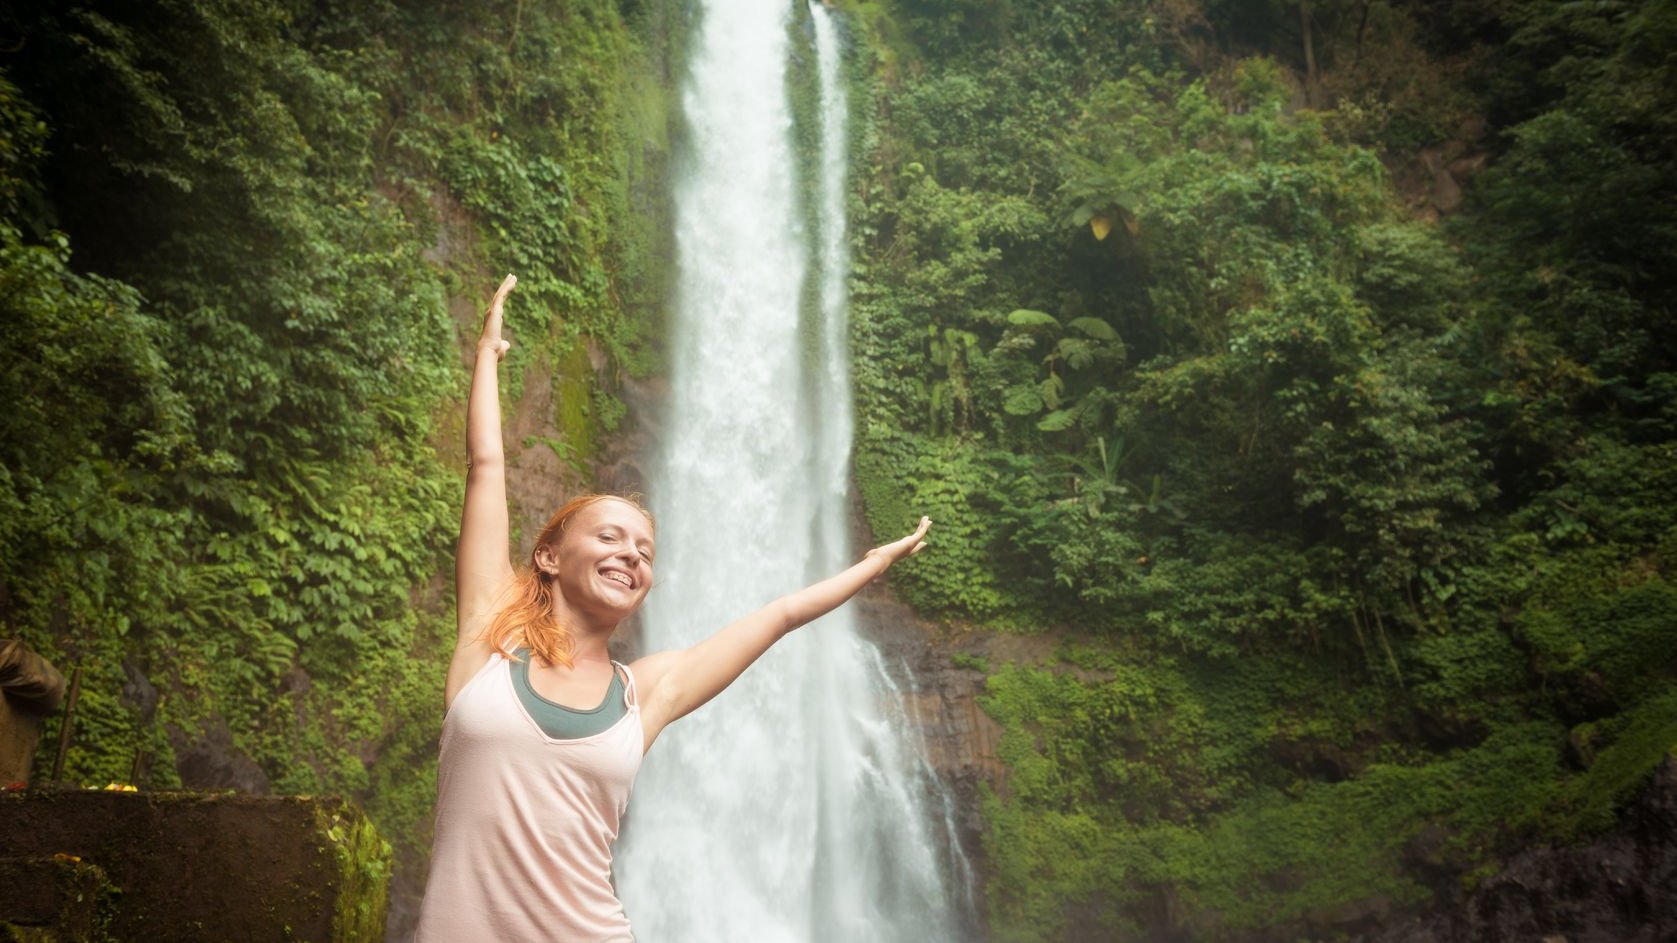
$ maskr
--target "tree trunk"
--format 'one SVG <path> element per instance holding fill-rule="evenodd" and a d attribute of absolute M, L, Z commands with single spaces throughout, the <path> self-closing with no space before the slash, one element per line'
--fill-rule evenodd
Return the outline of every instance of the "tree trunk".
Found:
<path fill-rule="evenodd" d="M 1303 44 L 1306 66 L 1305 98 L 1307 107 L 1315 107 L 1315 91 L 1317 84 L 1317 68 L 1313 44 L 1309 0 L 1300 0 L 1299 6 Z"/>

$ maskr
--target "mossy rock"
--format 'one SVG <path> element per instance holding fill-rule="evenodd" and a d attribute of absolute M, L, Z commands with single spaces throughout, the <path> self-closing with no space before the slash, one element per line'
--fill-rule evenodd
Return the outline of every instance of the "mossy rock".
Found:
<path fill-rule="evenodd" d="M 118 894 L 110 915 L 108 934 L 115 939 L 160 941 L 243 940 L 330 943 L 372 943 L 383 938 L 391 851 L 357 808 L 335 797 L 262 797 L 176 792 L 147 793 L 81 790 L 34 790 L 0 795 L 0 859 L 69 857 L 101 870 Z"/>
<path fill-rule="evenodd" d="M 0 943 L 109 943 L 108 928 L 114 914 L 114 889 L 102 868 L 69 855 L 59 854 L 50 857 L 0 858 Z"/>

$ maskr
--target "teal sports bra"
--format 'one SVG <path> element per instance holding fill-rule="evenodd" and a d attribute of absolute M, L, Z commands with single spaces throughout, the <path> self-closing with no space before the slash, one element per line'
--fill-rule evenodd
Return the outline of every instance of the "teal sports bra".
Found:
<path fill-rule="evenodd" d="M 622 671 L 614 663 L 611 682 L 601 704 L 590 710 L 574 709 L 547 699 L 535 691 L 529 680 L 529 661 L 531 654 L 529 648 L 519 648 L 509 666 L 514 689 L 522 705 L 544 734 L 553 739 L 563 740 L 584 738 L 606 731 L 627 714 L 627 708 Z"/>

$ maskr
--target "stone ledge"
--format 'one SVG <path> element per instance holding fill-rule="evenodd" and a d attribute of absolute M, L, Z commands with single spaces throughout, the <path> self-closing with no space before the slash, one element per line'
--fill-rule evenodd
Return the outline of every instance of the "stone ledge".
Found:
<path fill-rule="evenodd" d="M 158 941 L 287 941 L 291 943 L 373 943 L 383 936 L 390 851 L 357 808 L 333 797 L 260 797 L 232 794 L 36 789 L 0 794 L 0 859 L 49 859 L 66 855 L 101 870 L 118 893 L 108 932 L 115 939 Z M 11 901 L 0 921 L 18 921 L 47 903 L 39 900 Z"/>
<path fill-rule="evenodd" d="M 113 889 L 102 868 L 67 855 L 41 858 L 0 858 L 0 941 L 25 941 L 42 940 L 54 943 L 107 943 L 110 939 L 107 930 L 113 914 Z"/>

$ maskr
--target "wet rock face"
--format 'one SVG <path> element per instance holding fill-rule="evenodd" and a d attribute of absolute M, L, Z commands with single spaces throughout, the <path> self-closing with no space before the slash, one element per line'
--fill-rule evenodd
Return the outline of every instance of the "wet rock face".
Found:
<path fill-rule="evenodd" d="M 997 756 L 996 747 L 1002 728 L 979 707 L 978 698 L 984 692 L 985 676 L 982 671 L 957 665 L 954 656 L 965 648 L 959 643 L 939 638 L 928 625 L 919 621 L 906 607 L 885 596 L 872 594 L 857 601 L 858 623 L 863 633 L 880 649 L 902 690 L 905 711 L 922 739 L 930 766 L 950 791 L 955 807 L 957 832 L 964 856 L 976 865 L 981 859 L 982 820 L 979 807 L 981 783 L 1001 789 L 1007 769 Z"/>
<path fill-rule="evenodd" d="M 216 717 L 194 735 L 174 725 L 167 726 L 166 731 L 176 756 L 176 766 L 183 785 L 188 788 L 209 791 L 230 789 L 249 794 L 266 795 L 272 791 L 269 778 L 259 765 L 234 746 L 231 733 L 222 719 Z"/>
<path fill-rule="evenodd" d="M 1057 642 L 1051 636 L 966 632 L 925 623 L 886 593 L 875 589 L 855 600 L 860 631 L 879 648 L 901 691 L 905 711 L 922 740 L 928 763 L 948 792 L 960 854 L 970 866 L 970 893 L 976 920 L 986 912 L 983 889 L 988 878 L 982 844 L 984 829 L 980 800 L 984 786 L 1005 794 L 1008 769 L 996 752 L 1002 729 L 979 705 L 986 688 L 986 673 L 975 665 L 1009 662 L 1039 662 L 1045 660 Z M 988 938 L 982 925 L 969 927 L 965 938 L 975 942 Z"/>
<path fill-rule="evenodd" d="M 1506 867 L 1465 896 L 1457 891 L 1459 879 L 1447 876 L 1437 884 L 1431 911 L 1406 913 L 1342 936 L 1348 943 L 1664 943 L 1677 939 L 1677 760 L 1668 758 L 1614 830 L 1578 846 L 1532 848 L 1511 858 Z"/>
<path fill-rule="evenodd" d="M 1547 943 L 1655 943 L 1677 939 L 1677 760 L 1668 757 L 1646 790 L 1627 811 L 1617 829 L 1580 847 L 1530 850 L 1513 858 L 1505 869 L 1484 883 L 1469 899 L 1460 932 L 1450 940 L 1506 943 L 1541 940 Z"/>

